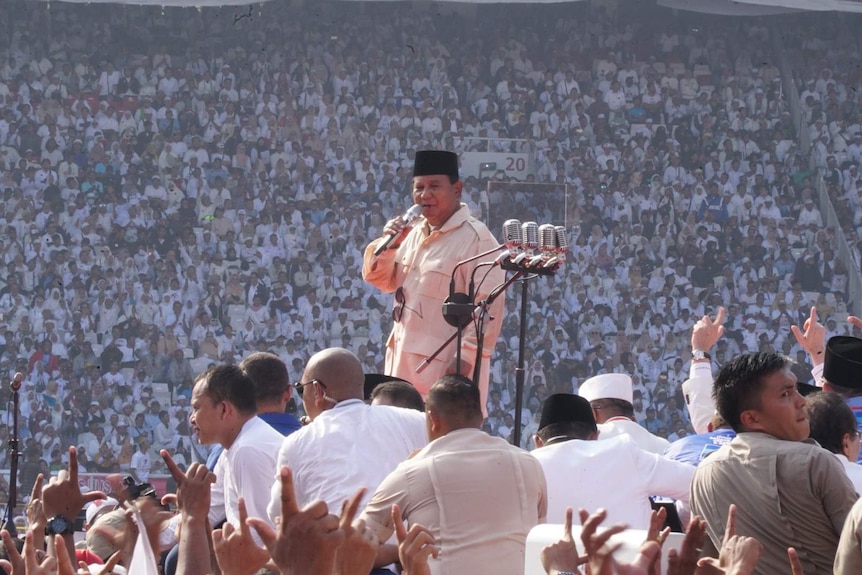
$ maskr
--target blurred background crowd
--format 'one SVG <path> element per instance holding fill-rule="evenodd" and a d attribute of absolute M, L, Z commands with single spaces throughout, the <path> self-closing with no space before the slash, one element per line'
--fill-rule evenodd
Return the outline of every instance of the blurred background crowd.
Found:
<path fill-rule="evenodd" d="M 580 381 L 598 373 L 624 371 L 635 379 L 635 414 L 648 430 L 674 440 L 692 431 L 679 389 L 689 370 L 688 334 L 696 319 L 727 306 L 726 334 L 712 358 L 715 367 L 745 351 L 780 351 L 796 360 L 799 379 L 810 379 L 807 358 L 790 333 L 816 306 L 829 336 L 847 332 L 853 282 L 859 282 L 862 127 L 859 122 L 859 40 L 852 18 L 808 14 L 762 19 L 688 15 L 627 0 L 612 10 L 576 5 L 484 6 L 472 19 L 450 10 L 393 3 L 313 3 L 299 10 L 278 2 L 250 8 L 187 10 L 14 1 L 0 33 L 0 364 L 5 378 L 22 371 L 21 432 L 26 473 L 62 468 L 67 444 L 79 445 L 80 466 L 90 471 L 127 471 L 142 438 L 151 450 L 168 449 L 179 464 L 207 456 L 188 433 L 188 403 L 193 377 L 212 363 L 235 362 L 254 350 L 278 353 L 297 380 L 310 354 L 334 345 L 355 351 L 368 373 L 381 372 L 392 299 L 361 280 L 361 251 L 391 217 L 407 209 L 413 156 L 417 149 L 475 150 L 479 146 L 521 146 L 533 158 L 526 182 L 512 183 L 503 170 L 465 179 L 465 198 L 481 219 L 563 220 L 571 232 L 569 258 L 557 276 L 530 284 L 523 442 L 528 443 L 542 401 L 549 393 L 577 391 Z M 494 352 L 486 429 L 505 438 L 513 433 L 519 301 L 510 293 L 502 333 Z M 0 467 L 8 467 L 8 451 L 0 448 Z"/>

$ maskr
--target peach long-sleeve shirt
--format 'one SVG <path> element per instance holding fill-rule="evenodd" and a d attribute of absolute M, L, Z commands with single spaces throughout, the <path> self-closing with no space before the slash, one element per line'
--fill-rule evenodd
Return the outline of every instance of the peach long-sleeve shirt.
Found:
<path fill-rule="evenodd" d="M 432 354 L 456 330 L 443 319 L 442 304 L 448 296 L 452 272 L 458 262 L 499 246 L 498 242 L 484 224 L 471 216 L 469 208 L 464 204 L 436 231 L 423 219 L 410 231 L 397 249 L 386 250 L 379 257 L 372 254 L 381 240 L 372 241 L 364 252 L 363 279 L 387 293 L 403 288 L 404 306 L 400 321 L 395 323 L 387 344 L 387 373 L 411 381 L 424 396 L 457 354 L 454 343 L 447 347 L 434 363 L 418 375 L 414 370 L 422 360 Z M 504 298 L 501 294 L 491 306 L 490 318 L 486 319 L 483 355 L 486 365 L 502 326 Z M 482 283 L 487 268 L 481 268 L 476 274 L 476 302 L 486 297 L 491 290 L 505 280 L 505 272 L 496 266 Z M 455 276 L 455 292 L 467 293 L 472 272 L 478 262 L 494 260 L 496 253 L 460 267 Z M 477 338 L 472 321 L 464 330 L 462 346 L 462 359 L 471 365 L 475 362 Z M 490 369 L 483 368 L 480 379 L 480 388 L 487 390 Z"/>

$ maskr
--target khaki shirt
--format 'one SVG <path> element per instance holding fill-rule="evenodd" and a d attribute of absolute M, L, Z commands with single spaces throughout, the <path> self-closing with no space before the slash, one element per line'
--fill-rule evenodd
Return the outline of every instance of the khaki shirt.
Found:
<path fill-rule="evenodd" d="M 417 523 L 430 529 L 441 548 L 440 560 L 428 560 L 432 575 L 515 574 L 524 573 L 526 536 L 534 525 L 545 522 L 547 510 L 547 491 L 544 473 L 538 461 L 528 453 L 498 437 L 492 437 L 477 429 L 458 429 L 433 441 L 412 458 L 402 463 L 381 484 L 361 516 L 380 541 L 386 541 L 394 531 L 391 515 L 392 504 L 398 504 L 409 526 Z"/>
<path fill-rule="evenodd" d="M 455 328 L 446 323 L 442 314 L 442 304 L 449 295 L 451 274 L 458 262 L 492 249 L 500 245 L 484 224 L 472 217 L 465 203 L 436 231 L 423 219 L 411 230 L 397 249 L 384 251 L 380 256 L 372 255 L 381 239 L 371 242 L 365 250 L 362 275 L 364 280 L 388 294 L 402 287 L 405 301 L 400 322 L 395 322 L 387 344 L 387 374 L 401 377 L 413 383 L 424 396 L 456 356 L 456 348 L 453 342 L 438 357 L 437 364 L 417 374 L 414 369 L 455 332 Z M 501 294 L 491 306 L 491 319 L 486 320 L 482 358 L 490 358 L 501 329 L 504 309 L 504 298 Z M 505 273 L 498 267 L 494 267 L 482 283 L 482 279 L 489 268 L 483 266 L 476 274 L 476 302 L 486 297 L 491 290 L 505 280 Z M 479 262 L 494 261 L 495 253 L 460 267 L 455 274 L 455 293 L 467 293 L 472 271 Z M 472 322 L 464 329 L 461 358 L 472 366 L 475 361 L 477 336 Z M 489 370 L 483 367 L 480 388 L 487 391 Z"/>
<path fill-rule="evenodd" d="M 744 432 L 703 461 L 697 469 L 692 483 L 691 498 L 692 513 L 699 515 L 708 522 L 708 535 L 717 549 L 721 548 L 730 503 L 737 505 L 737 534 L 757 538 L 765 549 L 754 572 L 766 575 L 790 572 L 786 549 L 792 546 L 797 550 L 806 575 L 831 574 L 839 538 L 846 518 L 858 497 L 839 460 L 812 440 L 802 442 L 783 441 L 764 433 Z"/>

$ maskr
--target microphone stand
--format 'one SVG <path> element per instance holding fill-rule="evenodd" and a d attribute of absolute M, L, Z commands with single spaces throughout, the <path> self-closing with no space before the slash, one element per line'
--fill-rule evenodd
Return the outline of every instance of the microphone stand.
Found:
<path fill-rule="evenodd" d="M 520 448 L 522 429 L 522 410 L 525 381 L 525 354 L 528 296 L 528 278 L 523 278 L 521 282 L 520 320 L 519 333 L 519 342 L 517 363 L 515 371 L 516 379 L 515 413 L 514 418 L 513 445 Z"/>
<path fill-rule="evenodd" d="M 465 264 L 490 255 L 501 250 L 504 246 L 498 246 L 491 249 L 458 262 L 452 270 L 450 281 L 450 297 L 443 303 L 442 312 L 447 323 L 457 328 L 455 335 L 457 339 L 456 359 L 459 375 L 461 365 L 463 328 L 469 324 L 475 309 L 472 278 L 470 284 L 468 294 L 455 293 L 455 276 L 459 268 Z M 428 364 L 432 360 L 451 342 L 451 337 L 415 370 L 419 374 Z"/>
<path fill-rule="evenodd" d="M 523 275 L 523 271 L 519 271 L 492 291 L 487 298 L 472 307 L 472 311 L 471 315 L 478 314 L 483 315 L 487 313 L 487 309 L 494 300 Z M 461 338 L 463 330 L 470 321 L 456 327 L 456 331 L 430 355 L 423 360 L 415 370 L 416 373 L 420 373 L 445 349 L 455 340 Z M 474 384 L 478 386 L 479 364 L 482 355 L 477 355 L 477 364 L 474 367 Z M 481 334 L 477 331 L 479 338 L 478 343 L 478 353 L 481 354 L 482 347 Z M 457 357 L 460 358 L 460 349 Z"/>
<path fill-rule="evenodd" d="M 553 275 L 559 266 L 551 268 L 536 268 L 529 270 L 532 275 L 524 276 L 523 268 L 505 261 L 502 265 L 503 269 L 516 271 L 514 279 L 520 279 L 521 289 L 521 298 L 518 358 L 515 372 L 516 378 L 516 391 L 515 404 L 514 427 L 512 445 L 520 447 L 522 431 L 522 410 L 525 381 L 525 354 L 528 302 L 528 281 L 542 275 Z"/>
<path fill-rule="evenodd" d="M 18 431 L 19 419 L 19 393 L 22 378 L 17 373 L 11 384 L 13 408 L 13 421 L 11 437 L 8 442 L 10 450 L 10 465 L 9 498 L 7 504 L 6 515 L 6 519 L 4 527 L 14 539 L 18 536 L 16 526 L 14 520 L 14 514 L 17 501 L 17 482 L 19 454 L 19 435 Z"/>

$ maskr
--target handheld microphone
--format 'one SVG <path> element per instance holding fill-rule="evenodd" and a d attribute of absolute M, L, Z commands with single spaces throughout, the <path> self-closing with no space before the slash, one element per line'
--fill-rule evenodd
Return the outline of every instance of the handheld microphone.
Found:
<path fill-rule="evenodd" d="M 22 383 L 24 379 L 24 375 L 20 372 L 16 372 L 11 382 L 11 389 L 14 391 L 18 391 L 21 387 Z"/>
<path fill-rule="evenodd" d="M 421 205 L 415 204 L 401 217 L 402 222 L 410 228 L 417 218 L 421 216 L 422 209 Z M 395 235 L 388 235 L 375 249 L 373 253 L 377 256 L 384 252 L 400 233 Z"/>

